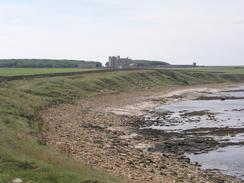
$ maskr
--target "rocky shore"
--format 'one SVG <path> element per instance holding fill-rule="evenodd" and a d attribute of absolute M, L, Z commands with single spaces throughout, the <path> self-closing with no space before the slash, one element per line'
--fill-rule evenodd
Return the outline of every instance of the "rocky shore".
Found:
<path fill-rule="evenodd" d="M 127 178 L 129 182 L 142 183 L 172 183 L 176 182 L 195 183 L 233 183 L 244 182 L 233 177 L 223 175 L 219 173 L 203 170 L 196 164 L 192 165 L 189 160 L 183 153 L 188 151 L 192 152 L 194 147 L 196 152 L 200 149 L 204 150 L 216 147 L 216 141 L 210 141 L 210 139 L 196 138 L 189 139 L 185 144 L 181 141 L 173 140 L 182 138 L 180 135 L 172 132 L 165 135 L 163 131 L 149 130 L 137 130 L 144 122 L 142 116 L 152 108 L 165 102 L 166 98 L 171 98 L 172 102 L 182 97 L 183 91 L 189 91 L 196 90 L 207 91 L 211 88 L 220 88 L 224 86 L 210 86 L 180 87 L 161 88 L 156 90 L 149 90 L 141 92 L 125 93 L 98 96 L 80 100 L 75 104 L 67 104 L 47 109 L 40 114 L 47 127 L 47 131 L 43 135 L 44 139 L 48 145 L 84 163 L 107 171 L 114 175 Z"/>

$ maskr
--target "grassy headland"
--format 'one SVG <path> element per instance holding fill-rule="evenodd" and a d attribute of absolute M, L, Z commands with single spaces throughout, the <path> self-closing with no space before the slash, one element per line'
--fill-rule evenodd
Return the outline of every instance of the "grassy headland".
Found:
<path fill-rule="evenodd" d="M 0 183 L 11 182 L 16 176 L 27 182 L 54 183 L 52 182 L 73 183 L 90 183 L 95 182 L 99 183 L 126 182 L 123 180 L 115 178 L 101 171 L 93 169 L 79 163 L 75 162 L 64 155 L 59 154 L 52 150 L 52 148 L 45 145 L 40 132 L 45 129 L 38 116 L 39 111 L 49 106 L 63 103 L 74 102 L 78 99 L 84 97 L 90 97 L 95 95 L 149 89 L 149 88 L 176 85 L 186 85 L 229 82 L 240 82 L 244 81 L 244 68 L 238 68 L 238 71 L 233 68 L 217 69 L 213 70 L 204 68 L 206 69 L 200 71 L 191 69 L 143 70 L 91 73 L 79 74 L 81 75 L 37 78 L 33 78 L 22 80 L 4 81 L 0 83 L 0 179 Z"/>

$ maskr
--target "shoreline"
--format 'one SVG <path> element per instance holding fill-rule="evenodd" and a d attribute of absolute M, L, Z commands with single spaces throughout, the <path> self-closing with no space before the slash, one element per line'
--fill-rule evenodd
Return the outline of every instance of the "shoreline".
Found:
<path fill-rule="evenodd" d="M 185 92 L 192 91 L 208 91 L 210 87 L 215 90 L 227 87 L 234 84 L 213 84 L 209 85 L 204 85 L 194 86 L 161 88 L 152 90 L 106 95 L 98 96 L 81 100 L 76 104 L 66 104 L 45 110 L 41 114 L 43 121 L 48 125 L 48 131 L 44 133 L 47 144 L 59 151 L 63 152 L 80 161 L 89 165 L 103 169 L 117 176 L 127 177 L 130 181 L 143 183 L 150 182 L 194 182 L 218 182 L 221 180 L 225 182 L 239 182 L 235 178 L 208 171 L 200 170 L 198 166 L 191 165 L 188 160 L 182 155 L 171 153 L 154 153 L 143 151 L 143 147 L 147 148 L 147 143 L 149 144 L 156 139 L 144 139 L 134 131 L 133 126 L 139 120 L 140 116 L 165 102 L 163 99 L 168 95 L 177 96 L 181 95 Z M 173 102 L 173 97 L 172 100 L 166 102 Z"/>

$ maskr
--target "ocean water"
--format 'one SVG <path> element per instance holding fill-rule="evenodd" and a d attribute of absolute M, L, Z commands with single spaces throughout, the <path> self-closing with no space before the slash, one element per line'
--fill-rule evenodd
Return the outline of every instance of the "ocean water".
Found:
<path fill-rule="evenodd" d="M 244 99 L 240 99 L 226 100 L 223 101 L 218 99 L 219 100 L 195 100 L 183 101 L 171 104 L 160 106 L 154 110 L 159 113 L 162 111 L 167 111 L 172 112 L 166 117 L 162 116 L 157 120 L 159 125 L 152 124 L 149 128 L 162 130 L 169 131 L 181 131 L 193 129 L 198 128 L 221 128 L 225 127 L 234 128 L 240 128 L 244 127 Z M 244 90 L 233 90 L 235 89 L 227 91 L 208 94 L 206 96 L 229 97 L 244 97 Z M 206 115 L 196 115 L 184 117 L 185 113 L 197 112 L 200 111 L 206 111 Z M 213 117 L 209 117 L 208 113 L 214 113 Z"/>
<path fill-rule="evenodd" d="M 203 170 L 204 169 L 217 169 L 221 172 L 225 174 L 237 177 L 244 180 L 244 146 L 230 146 L 228 147 L 220 148 L 217 150 L 211 151 L 207 153 L 194 155 L 195 154 L 190 154 L 186 155 L 191 159 L 192 162 L 197 162 L 202 165 Z"/>
<path fill-rule="evenodd" d="M 169 132 L 187 133 L 186 131 L 198 129 L 203 129 L 203 132 L 207 134 L 205 135 L 213 138 L 221 143 L 230 142 L 236 142 L 234 143 L 244 142 L 244 131 L 235 134 L 215 135 L 208 135 L 208 129 L 215 128 L 233 128 L 240 129 L 244 128 L 244 99 L 237 99 L 233 97 L 244 97 L 244 87 L 239 88 L 234 88 L 212 93 L 212 92 L 202 94 L 203 96 L 212 97 L 228 97 L 228 100 L 213 99 L 213 100 L 188 100 L 160 106 L 154 110 L 158 115 L 155 119 L 155 116 L 146 116 L 149 120 L 147 126 L 142 128 L 148 128 L 162 130 Z M 197 162 L 201 165 L 203 169 L 217 169 L 222 173 L 240 178 L 244 180 L 244 146 L 227 146 L 229 147 L 220 148 L 216 150 L 201 154 L 186 154 L 193 162 Z M 195 114 L 200 111 L 205 111 L 205 113 L 200 115 Z M 194 115 L 185 115 L 194 112 Z M 165 114 L 166 110 L 169 113 Z M 150 124 L 150 117 L 152 122 Z M 165 115 L 159 115 L 163 113 Z"/>

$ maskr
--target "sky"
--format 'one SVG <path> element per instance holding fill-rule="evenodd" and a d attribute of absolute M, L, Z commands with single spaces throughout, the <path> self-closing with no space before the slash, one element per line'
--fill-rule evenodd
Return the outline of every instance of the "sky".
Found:
<path fill-rule="evenodd" d="M 108 60 L 108 56 L 117 55 L 134 59 L 144 59 L 165 61 L 174 64 L 189 64 L 196 62 L 200 65 L 244 65 L 244 0 L 0 0 L 0 58 L 39 58 L 62 59 L 74 59 L 94 61 L 100 61 L 104 63 Z"/>

